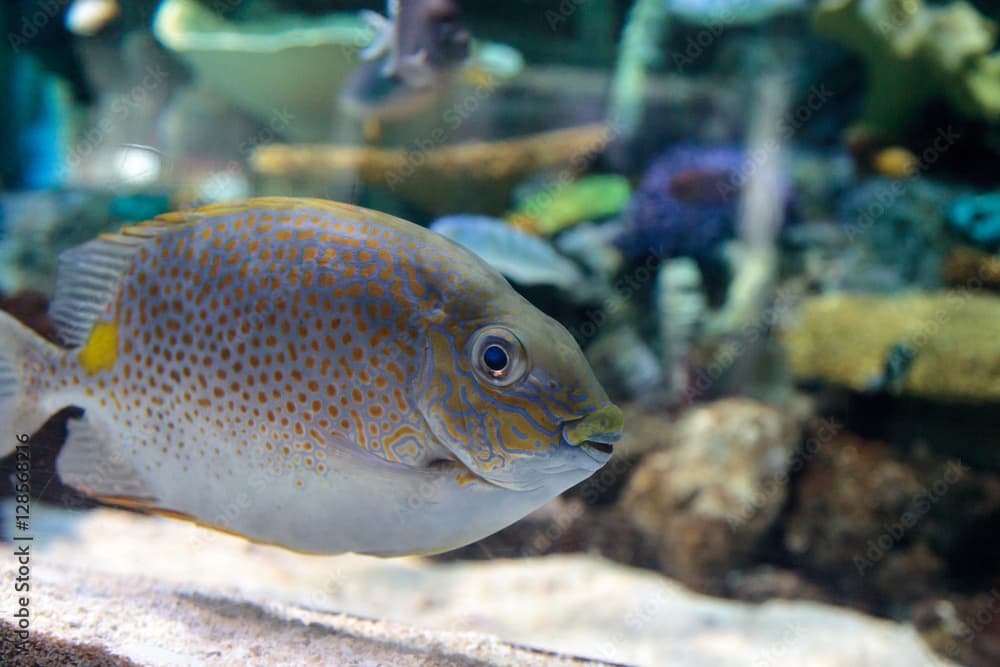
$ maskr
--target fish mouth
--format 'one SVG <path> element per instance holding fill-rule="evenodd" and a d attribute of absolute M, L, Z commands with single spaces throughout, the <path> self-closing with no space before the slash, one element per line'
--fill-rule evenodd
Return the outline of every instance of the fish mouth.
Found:
<path fill-rule="evenodd" d="M 618 407 L 612 404 L 608 404 L 589 413 L 582 418 L 564 423 L 563 437 L 571 446 L 579 446 L 581 450 L 600 463 L 604 463 L 612 456 L 614 449 L 613 444 L 620 439 L 623 423 L 623 415 Z"/>
<path fill-rule="evenodd" d="M 614 449 L 612 443 L 605 443 L 591 440 L 587 440 L 580 444 L 581 447 L 587 450 L 595 450 L 599 453 L 604 454 L 610 457 L 613 453 Z"/>

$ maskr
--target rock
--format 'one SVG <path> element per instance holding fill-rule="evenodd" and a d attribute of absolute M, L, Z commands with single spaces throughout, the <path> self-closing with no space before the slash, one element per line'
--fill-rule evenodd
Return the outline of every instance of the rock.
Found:
<path fill-rule="evenodd" d="M 1000 257 L 968 246 L 959 246 L 954 249 L 945 260 L 942 266 L 942 276 L 949 285 L 960 288 L 964 287 L 981 288 L 993 291 L 1000 291 Z"/>
<path fill-rule="evenodd" d="M 873 604 L 883 613 L 895 606 L 920 599 L 943 587 L 952 567 L 964 557 L 959 551 L 968 544 L 983 545 L 980 523 L 1000 510 L 1000 485 L 995 476 L 973 471 L 955 460 L 928 459 L 905 461 L 887 444 L 840 432 L 825 438 L 813 438 L 807 464 L 794 489 L 793 509 L 784 525 L 784 544 L 799 566 L 828 582 L 838 594 Z"/>
<path fill-rule="evenodd" d="M 890 392 L 943 400 L 979 402 L 1000 399 L 1000 350 L 989 332 L 1000 330 L 1000 300 L 994 296 L 965 291 L 942 291 L 938 292 L 882 296 L 835 294 L 810 298 L 804 302 L 797 321 L 786 328 L 783 338 L 793 373 L 801 379 L 816 379 L 862 392 L 877 387 Z M 890 351 L 902 344 L 911 352 L 912 360 L 904 374 L 886 387 L 880 387 L 879 379 L 885 372 Z"/>
<path fill-rule="evenodd" d="M 726 581 L 727 594 L 737 599 L 761 603 L 772 599 L 807 600 L 823 601 L 829 598 L 817 585 L 806 580 L 797 572 L 768 565 L 762 565 L 747 570 L 730 572 Z"/>
<path fill-rule="evenodd" d="M 49 299 L 44 295 L 34 291 L 24 291 L 15 294 L 7 295 L 0 293 L 0 309 L 10 314 L 51 342 L 55 342 L 58 340 L 55 328 L 48 316 Z"/>
<path fill-rule="evenodd" d="M 83 643 L 144 665 L 186 664 L 601 665 L 603 660 L 639 665 L 722 666 L 760 664 L 814 667 L 942 665 L 920 641 L 912 628 L 815 603 L 772 602 L 757 606 L 711 599 L 691 592 L 657 574 L 616 565 L 584 555 L 468 563 L 435 563 L 419 558 L 382 559 L 349 555 L 333 557 L 305 556 L 202 529 L 188 523 L 104 509 L 80 514 L 32 503 L 32 630 L 37 641 Z M 9 591 L 16 566 L 11 557 L 0 558 L 0 587 Z M 0 510 L 7 517 L 14 508 L 5 503 Z"/>
<path fill-rule="evenodd" d="M 661 450 L 669 446 L 671 435 L 676 426 L 676 416 L 666 412 L 661 408 L 651 406 L 647 407 L 635 402 L 625 402 L 622 407 L 627 427 L 623 432 L 621 440 L 615 444 L 615 456 L 608 465 L 613 465 L 614 459 L 620 455 L 629 458 L 635 458 Z"/>
<path fill-rule="evenodd" d="M 727 399 L 689 411 L 671 428 L 668 447 L 645 458 L 628 482 L 622 501 L 625 514 L 656 547 L 662 570 L 699 589 L 721 591 L 724 575 L 731 569 L 748 563 L 757 545 L 779 513 L 786 497 L 787 474 L 801 432 L 793 419 L 776 409 L 745 399 Z"/>
<path fill-rule="evenodd" d="M 941 654 L 970 667 L 992 667 L 1000 663 L 1000 587 L 989 591 L 972 595 L 955 595 L 944 598 L 931 598 L 919 604 L 914 611 L 914 621 L 923 638 Z"/>

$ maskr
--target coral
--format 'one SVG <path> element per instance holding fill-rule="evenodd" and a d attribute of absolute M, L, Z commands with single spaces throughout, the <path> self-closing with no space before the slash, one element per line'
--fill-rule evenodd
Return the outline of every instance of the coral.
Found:
<path fill-rule="evenodd" d="M 701 273 L 693 259 L 681 257 L 664 261 L 659 268 L 655 288 L 656 296 L 655 305 L 661 354 L 667 371 L 669 389 L 676 398 L 688 385 L 693 350 L 704 327 L 708 308 Z"/>
<path fill-rule="evenodd" d="M 360 62 L 359 53 L 372 37 L 372 31 L 358 15 L 351 13 L 334 13 L 312 19 L 277 13 L 254 21 L 230 22 L 193 0 L 167 0 L 160 5 L 152 27 L 156 38 L 192 68 L 200 82 L 232 103 L 266 123 L 278 124 L 283 134 L 297 141 L 317 141 L 331 136 L 337 114 L 337 94 Z M 518 55 L 508 47 L 484 44 L 476 48 L 469 63 L 476 71 L 486 73 L 496 85 L 520 72 Z M 441 92 L 469 91 L 468 86 L 455 79 Z"/>
<path fill-rule="evenodd" d="M 586 176 L 577 181 L 541 191 L 527 197 L 508 217 L 516 225 L 538 234 L 551 235 L 581 221 L 602 219 L 617 214 L 626 206 L 632 190 L 626 178 L 610 174 Z"/>
<path fill-rule="evenodd" d="M 728 399 L 689 411 L 670 432 L 668 447 L 645 458 L 630 479 L 623 496 L 622 505 L 629 518 L 658 549 L 661 569 L 698 589 L 718 592 L 728 571 L 751 561 L 756 547 L 778 515 L 786 497 L 787 472 L 800 434 L 796 421 L 777 409 L 743 399 Z"/>
<path fill-rule="evenodd" d="M 906 345 L 914 355 L 907 372 L 889 389 L 894 392 L 927 398 L 960 401 L 1000 401 L 1000 349 L 996 346 L 994 332 L 1000 330 L 1000 298 L 960 290 L 886 296 L 837 294 L 810 298 L 804 303 L 797 322 L 782 333 L 793 372 L 800 378 L 817 379 L 861 391 L 871 388 L 873 380 L 883 376 L 888 353 L 897 345 Z"/>
<path fill-rule="evenodd" d="M 957 231 L 976 245 L 989 250 L 997 250 L 1000 246 L 1000 193 L 989 193 L 985 194 L 968 194 L 957 197 L 948 210 L 947 217 L 949 224 Z"/>
<path fill-rule="evenodd" d="M 881 177 L 869 179 L 850 191 L 842 201 L 837 215 L 842 224 L 840 238 L 843 245 L 836 250 L 839 278 L 837 288 L 871 291 L 894 291 L 914 287 L 929 289 L 940 287 L 940 265 L 953 244 L 945 224 L 948 207 L 955 195 L 953 188 L 928 179 L 917 177 L 900 180 Z"/>
<path fill-rule="evenodd" d="M 966 246 L 959 246 L 954 249 L 945 260 L 942 266 L 942 276 L 948 284 L 961 287 L 982 287 L 996 291 L 1000 290 L 1000 257 Z"/>
<path fill-rule="evenodd" d="M 627 142 L 635 135 L 641 122 L 646 93 L 647 69 L 654 64 L 659 48 L 659 42 L 669 23 L 669 6 L 662 0 L 635 0 L 627 18 L 619 44 L 619 52 L 611 88 L 609 108 L 609 122 Z"/>
<path fill-rule="evenodd" d="M 312 179 L 316 185 L 313 195 L 320 194 L 330 182 L 350 181 L 357 177 L 369 184 L 387 188 L 397 196 L 436 215 L 474 211 L 489 214 L 501 213 L 506 206 L 513 188 L 528 175 L 544 169 L 573 167 L 581 168 L 606 146 L 611 134 L 605 124 L 592 124 L 492 142 L 472 142 L 438 146 L 425 151 L 337 145 L 270 145 L 257 148 L 251 159 L 251 168 L 269 180 L 271 190 L 288 192 L 290 182 Z"/>
<path fill-rule="evenodd" d="M 996 26 L 967 3 L 960 1 L 943 6 L 926 6 L 922 0 L 823 0 L 813 12 L 813 25 L 817 32 L 841 43 L 858 53 L 867 65 L 868 81 L 866 102 L 860 121 L 864 126 L 885 137 L 899 136 L 917 118 L 922 107 L 932 100 L 943 100 L 961 115 L 971 119 L 993 123 L 1000 121 L 1000 55 L 991 53 L 996 41 Z"/>
<path fill-rule="evenodd" d="M 350 71 L 359 63 L 358 53 L 371 33 L 361 18 L 353 14 L 334 14 L 320 20 L 297 20 L 288 16 L 258 22 L 230 23 L 193 0 L 168 0 L 159 7 L 152 30 L 159 41 L 194 69 L 199 78 L 222 96 L 266 122 L 271 122 L 280 111 L 294 119 L 285 129 L 289 136 L 305 140 L 328 134 L 337 90 Z"/>
<path fill-rule="evenodd" d="M 625 213 L 625 224 L 615 243 L 627 256 L 633 257 L 651 254 L 661 257 L 681 255 L 701 255 L 714 251 L 721 242 L 733 235 L 741 182 L 744 152 L 728 147 L 709 148 L 690 146 L 672 148 L 655 160 L 647 170 Z"/>

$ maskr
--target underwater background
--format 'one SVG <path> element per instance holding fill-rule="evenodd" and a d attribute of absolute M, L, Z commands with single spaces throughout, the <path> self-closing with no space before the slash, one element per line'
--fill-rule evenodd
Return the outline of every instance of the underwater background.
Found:
<path fill-rule="evenodd" d="M 32 440 L 33 575 L 38 583 L 32 662 L 12 648 L 15 558 L 1 555 L 3 664 L 285 664 L 1000 665 L 1000 5 L 986 0 L 524 0 L 500 3 L 403 0 L 398 35 L 431 40 L 419 71 L 388 76 L 385 54 L 366 57 L 383 3 L 326 0 L 10 0 L 0 13 L 0 307 L 56 341 L 47 313 L 60 252 L 118 227 L 176 209 L 259 195 L 318 197 L 359 204 L 427 226 L 480 254 L 535 305 L 567 326 L 625 418 L 624 436 L 607 466 L 542 509 L 480 542 L 430 558 L 305 557 L 169 521 L 103 507 L 61 483 L 53 468 L 73 407 L 52 418 Z M 1 461 L 0 495 L 14 497 L 15 460 Z M 4 538 L 13 536 L 14 502 L 0 512 Z"/>

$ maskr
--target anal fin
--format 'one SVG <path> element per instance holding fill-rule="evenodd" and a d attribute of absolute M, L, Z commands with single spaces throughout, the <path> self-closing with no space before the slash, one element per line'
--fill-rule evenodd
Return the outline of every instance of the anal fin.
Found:
<path fill-rule="evenodd" d="M 88 495 L 100 498 L 119 499 L 118 504 L 127 504 L 152 506 L 156 504 L 156 499 L 131 463 L 111 440 L 107 430 L 94 416 L 85 413 L 82 418 L 67 420 L 68 435 L 64 446 L 56 462 L 56 468 L 61 480 L 66 484 Z"/>

